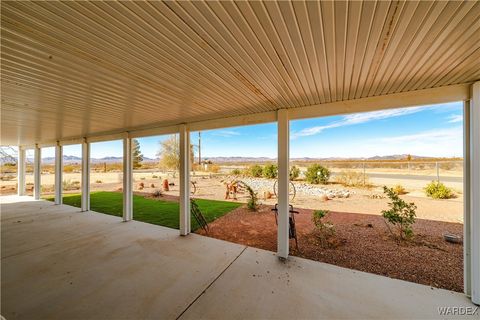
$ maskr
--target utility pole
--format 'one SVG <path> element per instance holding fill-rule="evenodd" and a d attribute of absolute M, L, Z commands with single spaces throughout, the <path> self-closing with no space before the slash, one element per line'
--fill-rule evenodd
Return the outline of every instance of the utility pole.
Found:
<path fill-rule="evenodd" d="M 201 133 L 199 130 L 198 135 L 198 164 L 201 165 Z"/>

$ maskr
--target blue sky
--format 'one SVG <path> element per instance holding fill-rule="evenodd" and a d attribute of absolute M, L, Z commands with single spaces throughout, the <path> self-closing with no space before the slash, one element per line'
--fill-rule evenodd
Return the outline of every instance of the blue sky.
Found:
<path fill-rule="evenodd" d="M 437 105 L 406 108 L 302 120 L 291 121 L 291 137 L 290 154 L 291 158 L 306 157 L 369 157 L 377 155 L 408 154 L 423 156 L 462 156 L 463 145 L 462 138 L 463 104 L 459 102 Z M 275 123 L 259 125 L 214 130 L 202 132 L 202 157 L 229 156 L 264 157 L 276 158 L 276 149 L 277 128 Z M 91 152 L 93 158 L 100 158 L 108 156 L 122 156 L 122 148 L 121 141 L 92 143 Z M 148 158 L 155 158 L 159 148 L 159 142 L 169 136 L 139 138 L 142 153 Z M 81 156 L 81 151 L 79 145 L 65 147 L 63 154 Z M 192 144 L 197 144 L 198 132 L 192 132 L 191 137 Z M 44 149 L 42 156 L 53 156 L 53 149 Z"/>

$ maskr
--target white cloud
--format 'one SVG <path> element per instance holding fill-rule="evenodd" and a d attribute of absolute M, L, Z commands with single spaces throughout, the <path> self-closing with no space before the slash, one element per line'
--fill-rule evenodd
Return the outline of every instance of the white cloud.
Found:
<path fill-rule="evenodd" d="M 445 157 L 458 156 L 462 156 L 463 152 L 463 131 L 461 126 L 458 127 L 434 130 L 427 130 L 410 134 L 399 135 L 387 137 L 386 136 L 375 138 L 364 139 L 360 137 L 353 137 L 347 140 L 337 139 L 329 140 L 322 142 L 322 148 L 313 148 L 307 144 L 297 144 L 293 143 L 291 146 L 291 157 L 363 157 L 382 156 L 398 154 L 410 154 L 420 156 Z"/>
<path fill-rule="evenodd" d="M 447 119 L 448 119 L 448 123 L 454 123 L 463 122 L 463 115 L 455 114 L 450 115 Z"/>
<path fill-rule="evenodd" d="M 423 156 L 462 156 L 463 152 L 463 131 L 462 127 L 449 128 L 425 131 L 411 134 L 387 137 L 371 140 L 362 145 L 364 152 L 376 153 L 381 155 L 394 154 L 411 154 Z"/>
<path fill-rule="evenodd" d="M 382 138 L 375 140 L 383 143 L 409 143 L 421 141 L 422 142 L 434 142 L 438 143 L 461 139 L 463 136 L 463 131 L 461 127 L 456 127 L 454 128 L 442 129 L 427 131 L 422 132 L 414 134 L 398 136 Z"/>
<path fill-rule="evenodd" d="M 358 113 L 343 116 L 341 120 L 325 125 L 312 127 L 303 129 L 300 131 L 292 134 L 292 140 L 299 137 L 310 136 L 318 134 L 325 130 L 340 127 L 359 124 L 377 120 L 380 120 L 394 117 L 398 117 L 415 113 L 419 112 L 425 109 L 427 107 L 414 107 L 410 108 L 407 108 L 384 110 L 370 112 Z"/>
<path fill-rule="evenodd" d="M 218 131 L 215 131 L 211 133 L 212 135 L 216 136 L 225 137 L 229 137 L 236 136 L 240 135 L 240 133 L 236 131 L 230 130 L 222 130 Z"/>

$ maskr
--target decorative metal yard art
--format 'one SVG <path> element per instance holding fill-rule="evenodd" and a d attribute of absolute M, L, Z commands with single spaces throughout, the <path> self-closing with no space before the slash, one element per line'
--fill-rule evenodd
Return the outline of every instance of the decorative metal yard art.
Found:
<path fill-rule="evenodd" d="M 296 194 L 296 190 L 295 186 L 292 181 L 290 181 L 289 186 L 289 197 L 290 201 L 293 201 L 295 198 Z M 273 187 L 273 191 L 277 199 L 278 199 L 278 180 L 275 180 Z"/>
<path fill-rule="evenodd" d="M 194 217 L 200 227 L 208 234 L 209 229 L 208 227 L 208 223 L 203 215 L 200 210 L 197 203 L 196 203 L 194 199 L 192 199 L 190 200 L 191 208 L 191 213 Z"/>
<path fill-rule="evenodd" d="M 296 250 L 298 250 L 298 242 L 296 230 L 295 219 L 295 214 L 298 214 L 299 212 L 294 210 L 293 206 L 289 204 L 289 238 L 291 239 L 295 239 L 295 242 Z M 271 210 L 275 212 L 275 217 L 276 225 L 278 225 L 278 204 L 275 204 L 274 208 Z"/>
<path fill-rule="evenodd" d="M 226 189 L 225 198 L 226 199 L 230 199 L 231 195 L 233 199 L 233 200 L 237 200 L 237 193 L 241 194 L 245 193 L 246 188 L 246 184 L 242 181 L 238 180 L 234 180 L 230 182 L 225 182 Z"/>
<path fill-rule="evenodd" d="M 191 181 L 191 187 L 190 191 L 193 196 L 195 194 L 197 190 L 197 185 L 196 187 L 197 182 L 195 181 Z"/>

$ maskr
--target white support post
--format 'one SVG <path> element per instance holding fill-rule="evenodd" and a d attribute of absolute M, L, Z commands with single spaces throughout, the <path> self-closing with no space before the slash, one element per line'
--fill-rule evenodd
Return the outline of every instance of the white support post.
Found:
<path fill-rule="evenodd" d="M 470 181 L 471 177 L 470 166 L 470 101 L 468 100 L 464 102 L 463 122 L 464 128 L 464 152 L 463 157 L 464 161 L 463 168 L 463 183 L 464 205 L 464 223 L 463 227 L 464 235 L 463 247 L 464 253 L 464 292 L 467 296 L 471 296 L 471 247 L 470 243 L 471 239 L 470 227 L 471 223 L 470 218 Z"/>
<path fill-rule="evenodd" d="M 81 190 L 81 211 L 90 211 L 90 144 L 85 138 L 82 144 L 82 170 L 81 175 L 82 173 Z"/>
<path fill-rule="evenodd" d="M 34 149 L 34 197 L 35 201 L 40 199 L 41 187 L 41 149 L 37 144 Z"/>
<path fill-rule="evenodd" d="M 469 192 L 470 202 L 470 244 L 471 254 L 470 258 L 471 286 L 471 298 L 473 303 L 480 304 L 480 195 L 480 109 L 480 82 L 477 82 L 472 85 L 472 89 L 470 109 L 470 188 Z"/>
<path fill-rule="evenodd" d="M 282 109 L 277 111 L 278 131 L 278 215 L 277 246 L 277 256 L 284 259 L 288 258 L 289 252 L 289 170 L 289 117 L 287 109 Z"/>
<path fill-rule="evenodd" d="M 17 171 L 17 193 L 20 197 L 21 196 L 25 195 L 26 185 L 25 181 L 26 161 L 26 150 L 22 147 L 19 146 L 18 149 Z"/>
<path fill-rule="evenodd" d="M 63 177 L 62 179 L 63 173 L 63 148 L 58 142 L 55 148 L 55 204 L 59 205 L 62 204 L 63 184 L 62 185 Z"/>
<path fill-rule="evenodd" d="M 190 234 L 190 164 L 190 135 L 186 125 L 184 124 L 179 126 L 179 131 L 180 139 L 179 143 L 180 155 L 180 170 L 179 174 L 180 184 L 180 235 L 184 236 Z"/>
<path fill-rule="evenodd" d="M 132 139 L 128 136 L 123 139 L 123 221 L 129 221 L 133 219 L 133 192 L 132 188 L 133 174 L 132 175 L 133 167 Z"/>

